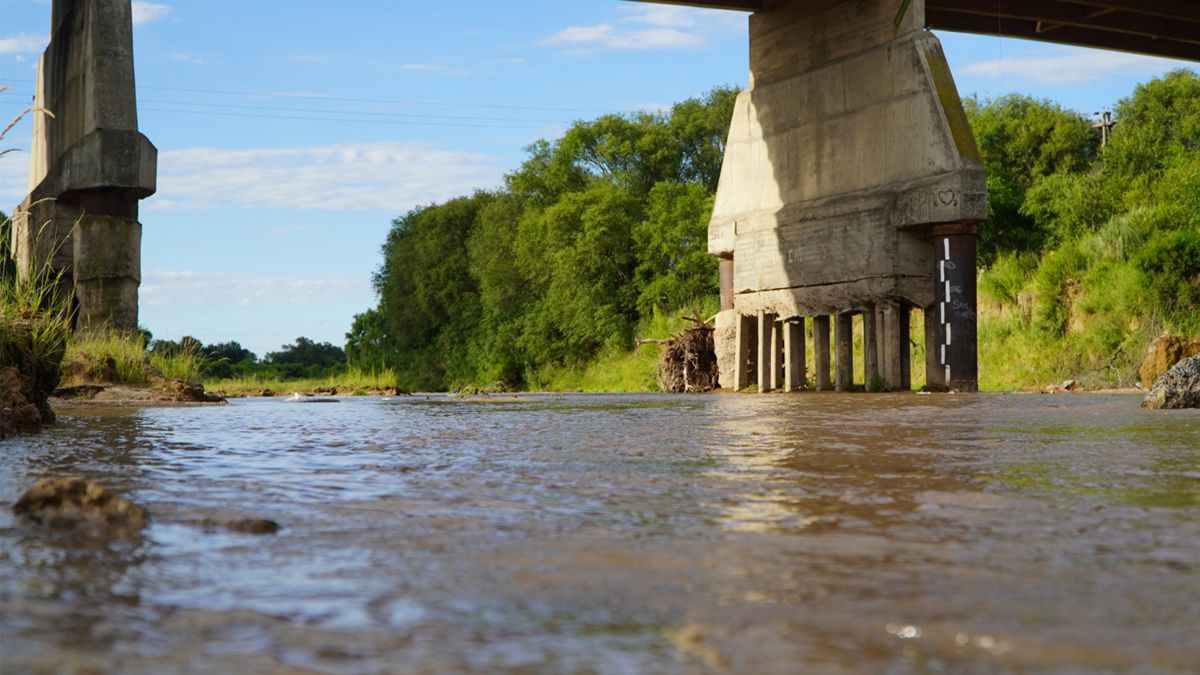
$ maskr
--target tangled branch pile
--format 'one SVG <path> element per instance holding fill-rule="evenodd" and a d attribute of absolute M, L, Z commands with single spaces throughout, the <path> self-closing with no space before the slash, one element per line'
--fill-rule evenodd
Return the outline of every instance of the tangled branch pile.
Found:
<path fill-rule="evenodd" d="M 658 381 L 662 391 L 674 393 L 711 391 L 719 386 L 718 377 L 719 371 L 714 344 L 713 329 L 698 314 L 689 318 L 694 323 L 678 335 L 665 341 L 664 348 L 658 364 Z"/>

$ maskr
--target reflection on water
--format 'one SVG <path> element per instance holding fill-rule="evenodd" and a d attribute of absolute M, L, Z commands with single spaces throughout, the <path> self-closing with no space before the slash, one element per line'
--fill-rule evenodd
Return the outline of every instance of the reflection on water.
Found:
<path fill-rule="evenodd" d="M 153 524 L 140 539 L 114 541 L 35 531 L 0 512 L 0 664 L 5 672 L 393 672 L 518 671 L 653 672 L 732 670 L 745 672 L 1188 671 L 1200 664 L 1200 411 L 1148 412 L 1124 395 L 814 396 L 528 396 L 514 402 L 355 399 L 324 407 L 245 399 L 225 408 L 128 410 L 68 416 L 44 436 L 1 442 L 0 500 L 9 503 L 39 477 L 85 475 L 128 494 L 152 514 Z M 262 537 L 203 528 L 204 519 L 271 518 L 285 525 L 278 535 Z"/>

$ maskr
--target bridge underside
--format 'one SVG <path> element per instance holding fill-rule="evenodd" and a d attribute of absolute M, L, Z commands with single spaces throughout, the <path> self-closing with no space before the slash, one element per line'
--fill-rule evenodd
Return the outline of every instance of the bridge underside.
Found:
<path fill-rule="evenodd" d="M 940 30 L 1018 38 L 1200 61 L 1200 3 L 1193 0 L 925 0 L 925 27 Z M 746 11 L 758 11 L 785 4 L 810 2 L 803 0 L 635 0 L 640 1 Z"/>

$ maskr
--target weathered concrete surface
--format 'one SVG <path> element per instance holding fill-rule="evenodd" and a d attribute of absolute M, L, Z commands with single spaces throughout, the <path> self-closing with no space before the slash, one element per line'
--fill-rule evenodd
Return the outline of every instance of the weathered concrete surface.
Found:
<path fill-rule="evenodd" d="M 1143 407 L 1162 409 L 1200 408 L 1200 355 L 1181 360 L 1156 380 L 1153 386 L 1142 402 Z"/>
<path fill-rule="evenodd" d="M 737 357 L 737 330 L 738 314 L 732 310 L 726 310 L 718 313 L 715 320 L 714 345 L 718 364 L 719 380 L 722 387 L 727 388 L 733 387 L 736 379 Z"/>
<path fill-rule="evenodd" d="M 19 272 L 26 275 L 49 267 L 77 289 L 78 319 L 82 325 L 102 324 L 131 330 L 137 327 L 137 288 L 140 282 L 140 235 L 137 202 L 155 192 L 157 150 L 138 130 L 134 78 L 131 3 L 127 0 L 53 0 L 50 43 L 39 63 L 36 104 L 53 115 L 35 115 L 29 195 L 16 212 L 13 244 Z"/>
<path fill-rule="evenodd" d="M 930 228 L 935 224 L 980 222 L 986 215 L 986 181 L 980 157 L 938 39 L 924 29 L 924 0 L 915 0 L 897 26 L 896 3 L 889 0 L 814 0 L 802 2 L 768 1 L 750 19 L 751 87 L 738 97 L 709 232 L 709 253 L 731 259 L 734 306 L 739 314 L 776 314 L 783 318 L 859 312 L 880 302 L 929 308 L 934 302 L 937 265 Z M 893 388 L 903 384 L 900 364 L 894 364 Z"/>

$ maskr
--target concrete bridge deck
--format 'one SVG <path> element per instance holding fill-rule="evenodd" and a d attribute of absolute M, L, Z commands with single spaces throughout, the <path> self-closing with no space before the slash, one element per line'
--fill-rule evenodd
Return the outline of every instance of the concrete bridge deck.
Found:
<path fill-rule="evenodd" d="M 925 27 L 931 29 L 1018 38 L 1200 61 L 1200 1 L 1194 0 L 925 0 Z M 633 0 L 638 1 L 744 11 L 758 11 L 792 2 L 811 4 L 811 0 Z"/>

